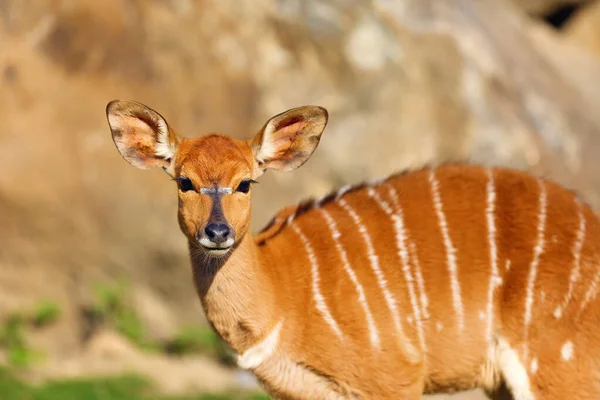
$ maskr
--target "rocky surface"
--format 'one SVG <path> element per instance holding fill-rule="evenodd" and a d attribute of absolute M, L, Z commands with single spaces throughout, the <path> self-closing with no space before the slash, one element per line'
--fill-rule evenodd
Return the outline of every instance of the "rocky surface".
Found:
<path fill-rule="evenodd" d="M 596 57 L 600 56 L 600 2 L 595 2 L 576 13 L 572 19 L 564 26 L 565 35 L 572 41 L 592 52 Z"/>
<path fill-rule="evenodd" d="M 556 10 L 561 7 L 572 6 L 584 5 L 593 2 L 590 0 L 509 0 L 516 6 L 522 9 L 528 13 L 536 16 L 543 15 L 550 13 Z"/>
<path fill-rule="evenodd" d="M 201 311 L 191 284 L 185 245 L 175 219 L 175 186 L 161 171 L 143 172 L 128 166 L 112 145 L 103 109 L 111 98 L 132 98 L 158 109 L 181 135 L 189 137 L 210 131 L 227 132 L 238 138 L 248 138 L 269 116 L 301 104 L 319 104 L 330 109 L 330 123 L 316 154 L 302 169 L 290 174 L 272 173 L 264 177 L 255 193 L 254 226 L 258 230 L 279 207 L 311 195 L 320 195 L 337 186 L 392 173 L 397 170 L 453 159 L 525 169 L 553 178 L 578 191 L 596 207 L 600 206 L 600 99 L 598 58 L 578 43 L 578 33 L 566 37 L 530 19 L 521 9 L 504 0 L 329 0 L 239 0 L 91 1 L 39 0 L 34 8 L 18 0 L 0 0 L 0 129 L 0 223 L 3 245 L 0 254 L 0 313 L 31 307 L 40 298 L 53 298 L 65 308 L 61 322 L 41 341 L 57 353 L 81 348 L 81 307 L 94 301 L 92 289 L 96 283 L 121 277 L 133 283 L 135 299 L 143 305 L 143 317 L 152 335 L 161 338 L 176 331 L 178 325 L 201 320 Z"/>

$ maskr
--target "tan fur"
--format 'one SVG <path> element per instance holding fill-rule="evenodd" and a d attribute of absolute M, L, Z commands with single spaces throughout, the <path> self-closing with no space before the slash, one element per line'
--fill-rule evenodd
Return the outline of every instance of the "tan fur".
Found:
<path fill-rule="evenodd" d="M 196 287 L 206 315 L 218 334 L 240 355 L 271 338 L 270 347 L 252 370 L 267 390 L 279 399 L 419 399 L 423 393 L 452 392 L 481 387 L 500 399 L 511 388 L 516 399 L 593 399 L 600 391 L 600 336 L 597 332 L 600 308 L 592 282 L 597 275 L 600 257 L 600 223 L 590 208 L 568 191 L 551 182 L 516 171 L 450 163 L 434 169 L 446 233 L 432 194 L 431 171 L 426 169 L 395 175 L 374 185 L 360 185 L 327 198 L 291 206 L 280 212 L 264 231 L 252 238 L 249 232 L 251 194 L 235 193 L 222 196 L 223 213 L 236 235 L 235 246 L 223 257 L 211 257 L 196 243 L 196 232 L 205 225 L 211 211 L 210 198 L 193 191 L 179 193 L 179 223 L 188 239 Z M 275 118 L 252 141 L 238 141 L 216 134 L 189 140 L 180 140 L 170 166 L 176 176 L 186 175 L 197 187 L 237 187 L 242 179 L 258 178 L 266 167 L 265 153 L 271 168 L 286 170 L 299 166 L 310 156 L 326 123 L 326 114 L 311 107 L 292 110 Z M 585 236 L 579 252 L 580 278 L 573 283 L 572 297 L 558 319 L 553 313 L 566 296 L 576 259 L 574 241 L 581 237 L 580 208 L 585 218 Z M 340 234 L 335 240 L 320 209 L 327 211 Z M 397 305 L 404 337 L 394 326 L 391 302 Z M 490 292 L 491 259 L 496 257 L 497 285 Z M 457 287 L 451 288 L 451 255 L 455 257 Z M 134 124 L 124 127 L 134 135 L 126 143 L 137 143 Z M 530 301 L 531 323 L 526 325 L 526 301 Z M 457 309 L 465 315 L 462 330 L 457 318 Z M 493 218 L 489 218 L 489 199 L 494 199 Z M 546 204 L 540 202 L 541 187 L 546 193 Z M 377 347 L 372 346 L 373 331 L 378 335 Z M 365 290 L 362 301 L 356 282 Z M 532 262 L 538 245 L 539 262 Z M 318 310 L 319 300 L 328 313 Z M 391 296 L 385 299 L 383 283 Z M 345 270 L 341 254 L 348 258 Z M 332 323 L 342 332 L 336 335 Z M 527 300 L 528 286 L 533 297 Z M 490 235 L 490 222 L 496 231 Z"/>

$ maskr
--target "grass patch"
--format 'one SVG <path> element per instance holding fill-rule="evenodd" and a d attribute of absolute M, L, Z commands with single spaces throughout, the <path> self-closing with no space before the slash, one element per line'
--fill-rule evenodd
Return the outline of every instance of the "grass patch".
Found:
<path fill-rule="evenodd" d="M 48 300 L 44 300 L 39 302 L 33 312 L 25 314 L 19 313 L 10 314 L 0 327 L 0 344 L 6 351 L 9 365 L 16 367 L 26 367 L 33 363 L 43 358 L 42 353 L 31 348 L 26 339 L 26 333 L 28 329 L 35 328 L 43 328 L 52 324 L 60 317 L 60 310 L 57 304 Z"/>
<path fill-rule="evenodd" d="M 174 338 L 167 343 L 166 347 L 166 351 L 171 354 L 179 355 L 192 354 L 204 354 L 215 357 L 221 362 L 228 365 L 235 365 L 235 361 L 229 348 L 210 327 L 189 326 L 183 328 Z"/>
<path fill-rule="evenodd" d="M 203 353 L 210 354 L 214 353 L 220 343 L 220 339 L 210 327 L 202 327 L 188 326 L 190 327 L 185 327 L 177 334 L 175 336 L 168 345 L 168 351 L 173 354 L 180 355 L 195 353 Z"/>
<path fill-rule="evenodd" d="M 212 394 L 202 394 L 180 397 L 166 397 L 153 394 L 153 387 L 147 380 L 133 375 L 111 378 L 82 379 L 54 381 L 38 386 L 30 386 L 17 378 L 7 370 L 0 368 L 0 391 L 2 400 L 130 400 L 266 400 L 270 398 L 261 393 L 234 393 Z"/>
<path fill-rule="evenodd" d="M 42 354 L 32 349 L 28 343 L 25 336 L 26 322 L 25 317 L 19 314 L 14 314 L 9 316 L 0 328 L 0 345 L 6 349 L 9 364 L 14 367 L 25 367 L 42 358 Z"/>
<path fill-rule="evenodd" d="M 115 284 L 102 283 L 95 287 L 95 303 L 91 310 L 92 317 L 97 319 L 111 326 L 118 332 L 142 349 L 152 350 L 157 347 L 148 341 L 146 329 L 136 310 L 129 304 L 128 297 L 128 288 L 122 281 Z"/>
<path fill-rule="evenodd" d="M 52 324 L 58 320 L 61 314 L 58 304 L 52 301 L 48 300 L 43 300 L 38 303 L 35 309 L 31 318 L 31 322 L 35 327 L 42 328 L 48 326 Z"/>
<path fill-rule="evenodd" d="M 162 344 L 148 339 L 147 330 L 137 312 L 128 300 L 128 287 L 123 281 L 115 283 L 104 283 L 96 285 L 94 292 L 94 304 L 90 309 L 86 310 L 88 319 L 97 321 L 98 325 L 110 326 L 140 348 L 149 351 L 164 351 L 172 355 L 203 354 L 215 357 L 221 362 L 231 366 L 236 363 L 228 347 L 216 334 L 210 327 L 189 326 L 182 329 L 173 337 Z"/>

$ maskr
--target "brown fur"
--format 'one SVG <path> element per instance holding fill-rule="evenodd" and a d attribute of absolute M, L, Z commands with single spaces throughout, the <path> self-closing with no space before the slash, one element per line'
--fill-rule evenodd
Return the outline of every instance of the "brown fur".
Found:
<path fill-rule="evenodd" d="M 357 213 L 370 238 L 389 290 L 396 299 L 406 337 L 401 340 L 392 323 L 391 314 L 367 254 L 367 247 L 358 227 L 333 194 L 324 201 L 313 201 L 286 208 L 254 239 L 249 233 L 251 194 L 233 193 L 222 198 L 225 217 L 236 233 L 236 244 L 224 257 L 210 257 L 195 243 L 195 234 L 209 218 L 210 199 L 195 192 L 180 193 L 179 222 L 188 238 L 196 287 L 206 315 L 218 334 L 240 355 L 266 338 L 281 321 L 282 329 L 275 351 L 253 370 L 268 391 L 280 399 L 419 399 L 424 392 L 453 392 L 481 386 L 499 398 L 507 393 L 497 342 L 505 340 L 527 372 L 526 380 L 535 399 L 592 399 L 600 392 L 600 336 L 596 333 L 600 310 L 595 298 L 582 310 L 583 297 L 598 273 L 600 226 L 597 218 L 586 204 L 580 204 L 586 219 L 586 234 L 581 253 L 581 277 L 574 286 L 573 297 L 560 320 L 552 314 L 566 294 L 574 259 L 573 246 L 579 226 L 575 195 L 551 182 L 540 180 L 521 172 L 451 163 L 434 169 L 449 235 L 456 252 L 457 271 L 464 313 L 464 329 L 461 333 L 453 306 L 447 252 L 433 200 L 428 168 L 396 175 L 376 185 L 359 185 L 341 197 Z M 197 187 L 221 186 L 235 188 L 242 179 L 259 177 L 264 167 L 256 158 L 257 148 L 265 136 L 263 131 L 252 141 L 237 141 L 217 134 L 179 142 L 172 166 L 176 176 L 186 175 Z M 419 265 L 428 301 L 427 312 L 420 320 L 427 350 L 421 352 L 409 288 L 398 251 L 393 221 L 369 194 L 371 188 L 397 214 L 403 215 L 413 278 Z M 291 158 L 275 160 L 278 164 L 303 163 L 317 145 L 298 143 L 285 139 L 314 131 L 305 110 L 276 126 L 281 132 L 273 154 L 286 154 Z M 493 300 L 493 339 L 486 338 L 486 317 L 491 266 L 489 232 L 486 220 L 487 187 L 490 171 L 494 179 L 496 197 L 494 219 L 496 228 L 497 264 L 502 283 L 495 290 Z M 345 271 L 333 237 L 320 209 L 332 216 L 341 234 L 339 240 L 362 287 L 380 337 L 380 350 L 370 346 L 366 315 L 360 305 L 357 290 Z M 525 327 L 525 299 L 538 232 L 540 209 L 540 187 L 546 188 L 547 204 L 543 247 L 534 284 L 531 325 Z M 309 241 L 318 262 L 322 295 L 344 338 L 340 340 L 316 308 L 308 250 L 293 227 L 299 228 Z M 561 359 L 561 348 L 566 341 L 572 341 L 575 355 L 569 360 Z M 535 358 L 539 366 L 534 373 L 530 366 Z M 291 156 L 288 152 L 293 146 L 300 146 Z M 401 211 L 395 206 L 394 189 Z"/>

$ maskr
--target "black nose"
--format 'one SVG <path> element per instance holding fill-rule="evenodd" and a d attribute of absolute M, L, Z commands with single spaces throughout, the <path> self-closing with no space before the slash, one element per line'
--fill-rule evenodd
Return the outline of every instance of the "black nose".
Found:
<path fill-rule="evenodd" d="M 205 227 L 205 232 L 208 238 L 214 243 L 218 245 L 224 242 L 229 238 L 230 234 L 230 229 L 227 224 L 217 223 L 210 223 Z"/>

